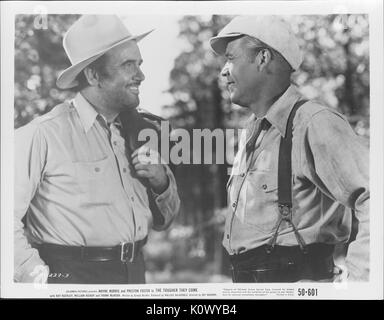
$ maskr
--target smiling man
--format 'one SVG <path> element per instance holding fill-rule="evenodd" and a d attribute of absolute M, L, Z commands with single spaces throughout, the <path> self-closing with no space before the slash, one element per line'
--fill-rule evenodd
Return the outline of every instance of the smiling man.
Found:
<path fill-rule="evenodd" d="M 145 76 L 139 68 L 143 61 L 137 43 L 150 32 L 137 36 L 132 36 L 119 18 L 111 15 L 85 15 L 72 25 L 64 37 L 63 44 L 72 65 L 61 74 L 57 80 L 58 87 L 77 91 L 75 98 L 57 106 L 47 114 L 34 120 L 15 132 L 15 267 L 14 281 L 19 282 L 77 283 L 145 283 L 145 270 L 142 252 L 150 229 L 163 230 L 168 227 L 178 212 L 179 200 L 174 177 L 168 166 L 142 160 L 157 157 L 151 150 L 138 144 L 137 137 L 139 128 L 156 128 L 155 117 L 138 113 L 136 109 L 139 104 L 139 87 Z"/>
<path fill-rule="evenodd" d="M 346 119 L 335 110 L 327 108 L 314 101 L 307 101 L 291 82 L 291 74 L 301 66 L 302 54 L 296 38 L 287 22 L 276 16 L 241 16 L 232 20 L 210 43 L 214 52 L 226 56 L 227 60 L 221 75 L 226 79 L 232 102 L 250 110 L 252 114 L 247 125 L 247 140 L 241 142 L 228 185 L 228 193 L 231 209 L 227 217 L 223 244 L 229 254 L 232 267 L 234 282 L 340 281 L 347 278 L 353 281 L 366 281 L 369 277 L 369 166 L 368 151 L 356 136 Z M 350 241 L 346 258 L 347 270 L 339 275 L 333 259 L 335 246 Z M 357 219 L 357 236 L 350 239 L 352 226 L 352 209 Z"/>

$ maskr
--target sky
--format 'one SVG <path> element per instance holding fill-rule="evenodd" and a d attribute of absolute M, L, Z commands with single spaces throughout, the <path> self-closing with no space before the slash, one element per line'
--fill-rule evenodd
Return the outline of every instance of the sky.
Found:
<path fill-rule="evenodd" d="M 166 104 L 172 102 L 172 97 L 165 92 L 169 87 L 169 74 L 173 67 L 175 58 L 182 52 L 186 45 L 184 41 L 178 38 L 179 29 L 178 22 L 183 16 L 177 15 L 133 15 L 131 16 L 125 15 L 121 17 L 131 34 L 140 34 L 155 28 L 155 30 L 139 42 L 139 46 L 143 60 L 142 68 L 145 78 L 140 87 L 140 107 L 148 111 L 157 115 L 161 115 L 161 107 Z"/>

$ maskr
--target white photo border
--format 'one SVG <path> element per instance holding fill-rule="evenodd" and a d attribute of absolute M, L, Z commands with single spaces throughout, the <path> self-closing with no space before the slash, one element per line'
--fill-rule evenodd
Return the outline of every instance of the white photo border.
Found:
<path fill-rule="evenodd" d="M 355 0 L 333 1 L 245 1 L 173 2 L 151 1 L 146 2 L 133 1 L 129 2 L 111 1 L 36 2 L 32 1 L 18 2 L 1 2 L 1 166 L 1 296 L 11 298 L 47 298 L 51 297 L 66 298 L 86 297 L 107 298 L 196 299 L 299 299 L 298 288 L 315 288 L 320 293 L 315 297 L 304 297 L 309 299 L 383 299 L 383 155 L 383 73 L 383 4 L 380 0 L 374 1 L 359 1 Z M 371 133 L 370 154 L 371 218 L 370 233 L 371 237 L 370 248 L 371 262 L 370 281 L 366 283 L 333 284 L 316 283 L 274 284 L 217 284 L 212 283 L 196 284 L 156 284 L 113 286 L 109 285 L 47 285 L 21 284 L 13 282 L 13 161 L 14 147 L 13 143 L 14 121 L 14 52 L 15 14 L 37 14 L 43 11 L 48 14 L 118 14 L 122 12 L 132 15 L 199 15 L 214 14 L 231 15 L 244 14 L 315 15 L 338 14 L 369 14 L 370 74 L 370 123 Z M 186 295 L 172 293 L 174 288 L 186 290 Z M 106 290 L 105 296 L 100 290 Z"/>

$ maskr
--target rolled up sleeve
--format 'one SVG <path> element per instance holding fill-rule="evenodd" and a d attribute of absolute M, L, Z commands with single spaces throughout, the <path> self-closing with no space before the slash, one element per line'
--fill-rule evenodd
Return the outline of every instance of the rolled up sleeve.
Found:
<path fill-rule="evenodd" d="M 349 273 L 349 279 L 353 281 L 367 281 L 369 277 L 369 200 L 370 196 L 369 189 L 369 150 L 358 138 L 345 118 L 331 110 L 323 110 L 313 115 L 308 124 L 306 135 L 307 143 L 311 152 L 311 156 L 306 158 L 308 162 L 313 162 L 308 178 L 323 192 L 336 201 L 354 210 L 358 223 L 356 239 L 350 243 L 346 258 L 346 262 Z"/>
<path fill-rule="evenodd" d="M 25 234 L 24 224 L 22 220 L 28 209 L 40 182 L 44 168 L 47 148 L 44 138 L 36 125 L 30 124 L 15 131 L 15 154 L 14 209 L 14 281 L 19 282 L 31 282 L 30 274 L 37 265 L 46 265 L 40 258 L 37 250 L 31 247 Z"/>
<path fill-rule="evenodd" d="M 180 206 L 180 199 L 177 190 L 177 186 L 175 178 L 172 172 L 168 166 L 164 165 L 169 182 L 167 189 L 161 194 L 152 193 L 156 206 L 155 210 L 161 215 L 161 219 L 154 219 L 153 228 L 154 230 L 161 231 L 167 229 L 170 225 L 179 212 Z"/>

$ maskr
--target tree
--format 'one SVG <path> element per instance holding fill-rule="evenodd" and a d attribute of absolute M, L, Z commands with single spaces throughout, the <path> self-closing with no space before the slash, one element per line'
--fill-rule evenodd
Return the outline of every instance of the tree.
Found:
<path fill-rule="evenodd" d="M 357 133 L 362 136 L 369 137 L 369 27 L 367 15 L 331 15 L 317 16 L 292 16 L 290 20 L 304 50 L 304 60 L 300 72 L 295 75 L 295 79 L 304 94 L 311 98 L 319 99 L 328 106 L 337 109 L 347 117 Z"/>
<path fill-rule="evenodd" d="M 62 37 L 64 33 L 74 21 L 78 19 L 79 15 L 47 15 L 47 27 L 37 22 L 40 17 L 36 15 L 17 15 L 15 21 L 15 104 L 14 108 L 15 114 L 14 122 L 15 129 L 27 123 L 35 117 L 46 113 L 56 105 L 72 95 L 70 91 L 61 91 L 56 88 L 55 81 L 60 71 L 70 66 L 70 62 L 66 56 L 62 46 Z"/>
<path fill-rule="evenodd" d="M 186 16 L 180 22 L 180 36 L 189 42 L 190 48 L 178 56 L 170 75 L 170 87 L 169 91 L 174 97 L 175 101 L 173 105 L 167 107 L 170 115 L 173 127 L 182 127 L 188 130 L 192 134 L 192 129 L 214 129 L 227 127 L 225 114 L 231 112 L 228 102 L 224 101 L 218 78 L 221 60 L 208 47 L 208 39 L 215 35 L 229 21 L 229 17 L 221 16 L 206 17 Z M 221 232 L 217 228 L 217 224 L 211 223 L 215 218 L 215 209 L 226 207 L 226 189 L 221 187 L 227 182 L 227 165 L 208 164 L 204 165 L 182 165 L 177 169 L 176 176 L 181 190 L 182 210 L 185 214 L 181 216 L 180 223 L 201 226 L 195 234 L 195 238 L 200 246 L 200 251 L 204 256 L 206 261 L 221 260 Z M 215 148 L 211 158 L 215 159 Z"/>

